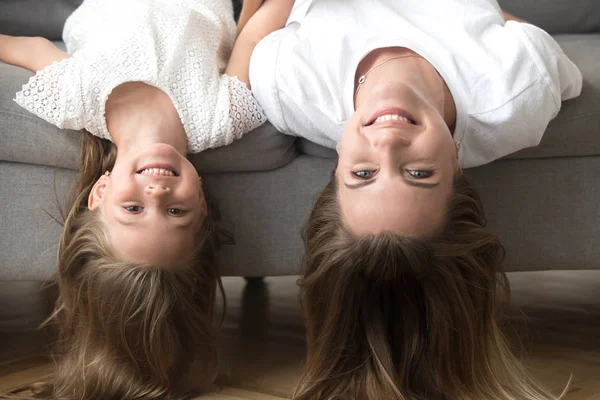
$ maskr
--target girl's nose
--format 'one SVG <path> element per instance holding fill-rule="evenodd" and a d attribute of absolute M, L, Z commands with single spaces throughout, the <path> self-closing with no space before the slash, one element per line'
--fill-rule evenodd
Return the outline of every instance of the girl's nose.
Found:
<path fill-rule="evenodd" d="M 145 190 L 148 195 L 159 196 L 164 195 L 170 192 L 171 189 L 169 187 L 161 185 L 162 184 L 151 184 L 146 186 Z"/>

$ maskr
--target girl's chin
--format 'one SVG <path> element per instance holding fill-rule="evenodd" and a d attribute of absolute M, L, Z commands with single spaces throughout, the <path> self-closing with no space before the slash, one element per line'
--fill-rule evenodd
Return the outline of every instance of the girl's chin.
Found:
<path fill-rule="evenodd" d="M 164 143 L 153 143 L 148 146 L 145 150 L 146 151 L 160 153 L 173 153 L 179 155 L 181 155 L 172 145 Z"/>

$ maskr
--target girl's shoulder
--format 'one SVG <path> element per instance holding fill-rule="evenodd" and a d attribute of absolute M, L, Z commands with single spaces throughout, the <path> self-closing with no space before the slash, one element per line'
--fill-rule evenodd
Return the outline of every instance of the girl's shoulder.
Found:
<path fill-rule="evenodd" d="M 267 119 L 262 109 L 246 85 L 235 77 L 230 77 L 222 74 L 214 92 L 209 92 L 208 96 L 216 100 L 213 104 L 213 108 L 208 107 L 205 101 L 199 97 L 180 92 L 175 97 L 175 104 L 179 112 L 188 140 L 188 152 L 193 153 L 198 153 L 210 148 L 226 146 L 239 139 L 245 134 L 264 124 Z"/>

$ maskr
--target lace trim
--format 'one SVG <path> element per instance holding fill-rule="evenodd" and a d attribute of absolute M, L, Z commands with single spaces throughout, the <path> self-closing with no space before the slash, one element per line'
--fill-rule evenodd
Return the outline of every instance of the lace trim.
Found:
<path fill-rule="evenodd" d="M 21 106 L 39 117 L 63 129 L 79 130 L 84 128 L 100 138 L 111 140 L 104 116 L 104 110 L 106 99 L 115 85 L 124 82 L 111 80 L 105 72 L 93 74 L 104 82 L 92 82 L 90 94 L 80 86 L 78 78 L 73 80 L 73 76 L 79 76 L 74 66 L 75 58 L 70 58 L 52 64 L 37 73 L 28 81 L 16 95 L 15 101 Z M 182 117 L 188 140 L 188 152 L 197 153 L 207 149 L 228 145 L 265 123 L 267 119 L 262 109 L 246 85 L 237 78 L 223 75 L 219 87 L 217 104 L 211 130 L 206 131 L 205 121 L 198 121 L 194 110 L 186 110 L 193 114 L 191 118 Z M 90 107 L 85 107 L 81 96 L 87 96 Z"/>
<path fill-rule="evenodd" d="M 188 138 L 188 152 L 197 153 L 209 148 L 214 148 L 227 145 L 240 138 L 245 134 L 265 123 L 267 119 L 262 109 L 246 85 L 237 78 L 223 75 L 220 84 L 216 110 L 224 115 L 214 115 L 211 131 L 203 134 L 195 130 L 195 126 L 186 126 L 186 131 Z"/>
<path fill-rule="evenodd" d="M 39 117 L 55 125 L 60 128 L 78 130 L 84 128 L 84 122 L 79 113 L 76 99 L 72 97 L 72 92 L 67 89 L 73 84 L 66 79 L 72 71 L 71 64 L 71 59 L 65 59 L 50 65 L 35 74 L 27 83 L 22 86 L 22 90 L 16 94 L 15 101 L 22 107 Z"/>
<path fill-rule="evenodd" d="M 62 129 L 80 130 L 85 128 L 95 135 L 106 140 L 112 140 L 105 126 L 97 126 L 95 115 L 91 116 L 84 112 L 82 98 L 83 94 L 79 79 L 79 75 L 75 65 L 77 60 L 74 56 L 54 63 L 37 72 L 22 88 L 16 95 L 14 100 L 22 107 L 39 117 Z"/>

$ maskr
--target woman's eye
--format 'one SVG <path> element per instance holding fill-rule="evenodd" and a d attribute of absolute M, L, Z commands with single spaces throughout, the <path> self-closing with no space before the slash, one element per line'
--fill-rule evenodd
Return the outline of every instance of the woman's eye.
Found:
<path fill-rule="evenodd" d="M 141 212 L 142 208 L 143 207 L 137 206 L 126 206 L 124 207 L 123 207 L 127 212 L 132 213 L 137 213 Z"/>
<path fill-rule="evenodd" d="M 368 170 L 359 170 L 361 171 L 356 171 L 352 172 L 352 175 L 357 178 L 362 179 L 370 179 L 373 175 L 374 171 Z"/>
<path fill-rule="evenodd" d="M 434 174 L 430 171 L 418 170 L 407 170 L 410 176 L 416 179 L 425 179 L 430 177 Z"/>
<path fill-rule="evenodd" d="M 175 216 L 180 216 L 186 213 L 185 212 L 185 211 L 180 209 L 174 208 L 168 208 L 167 210 L 168 214 Z"/>

